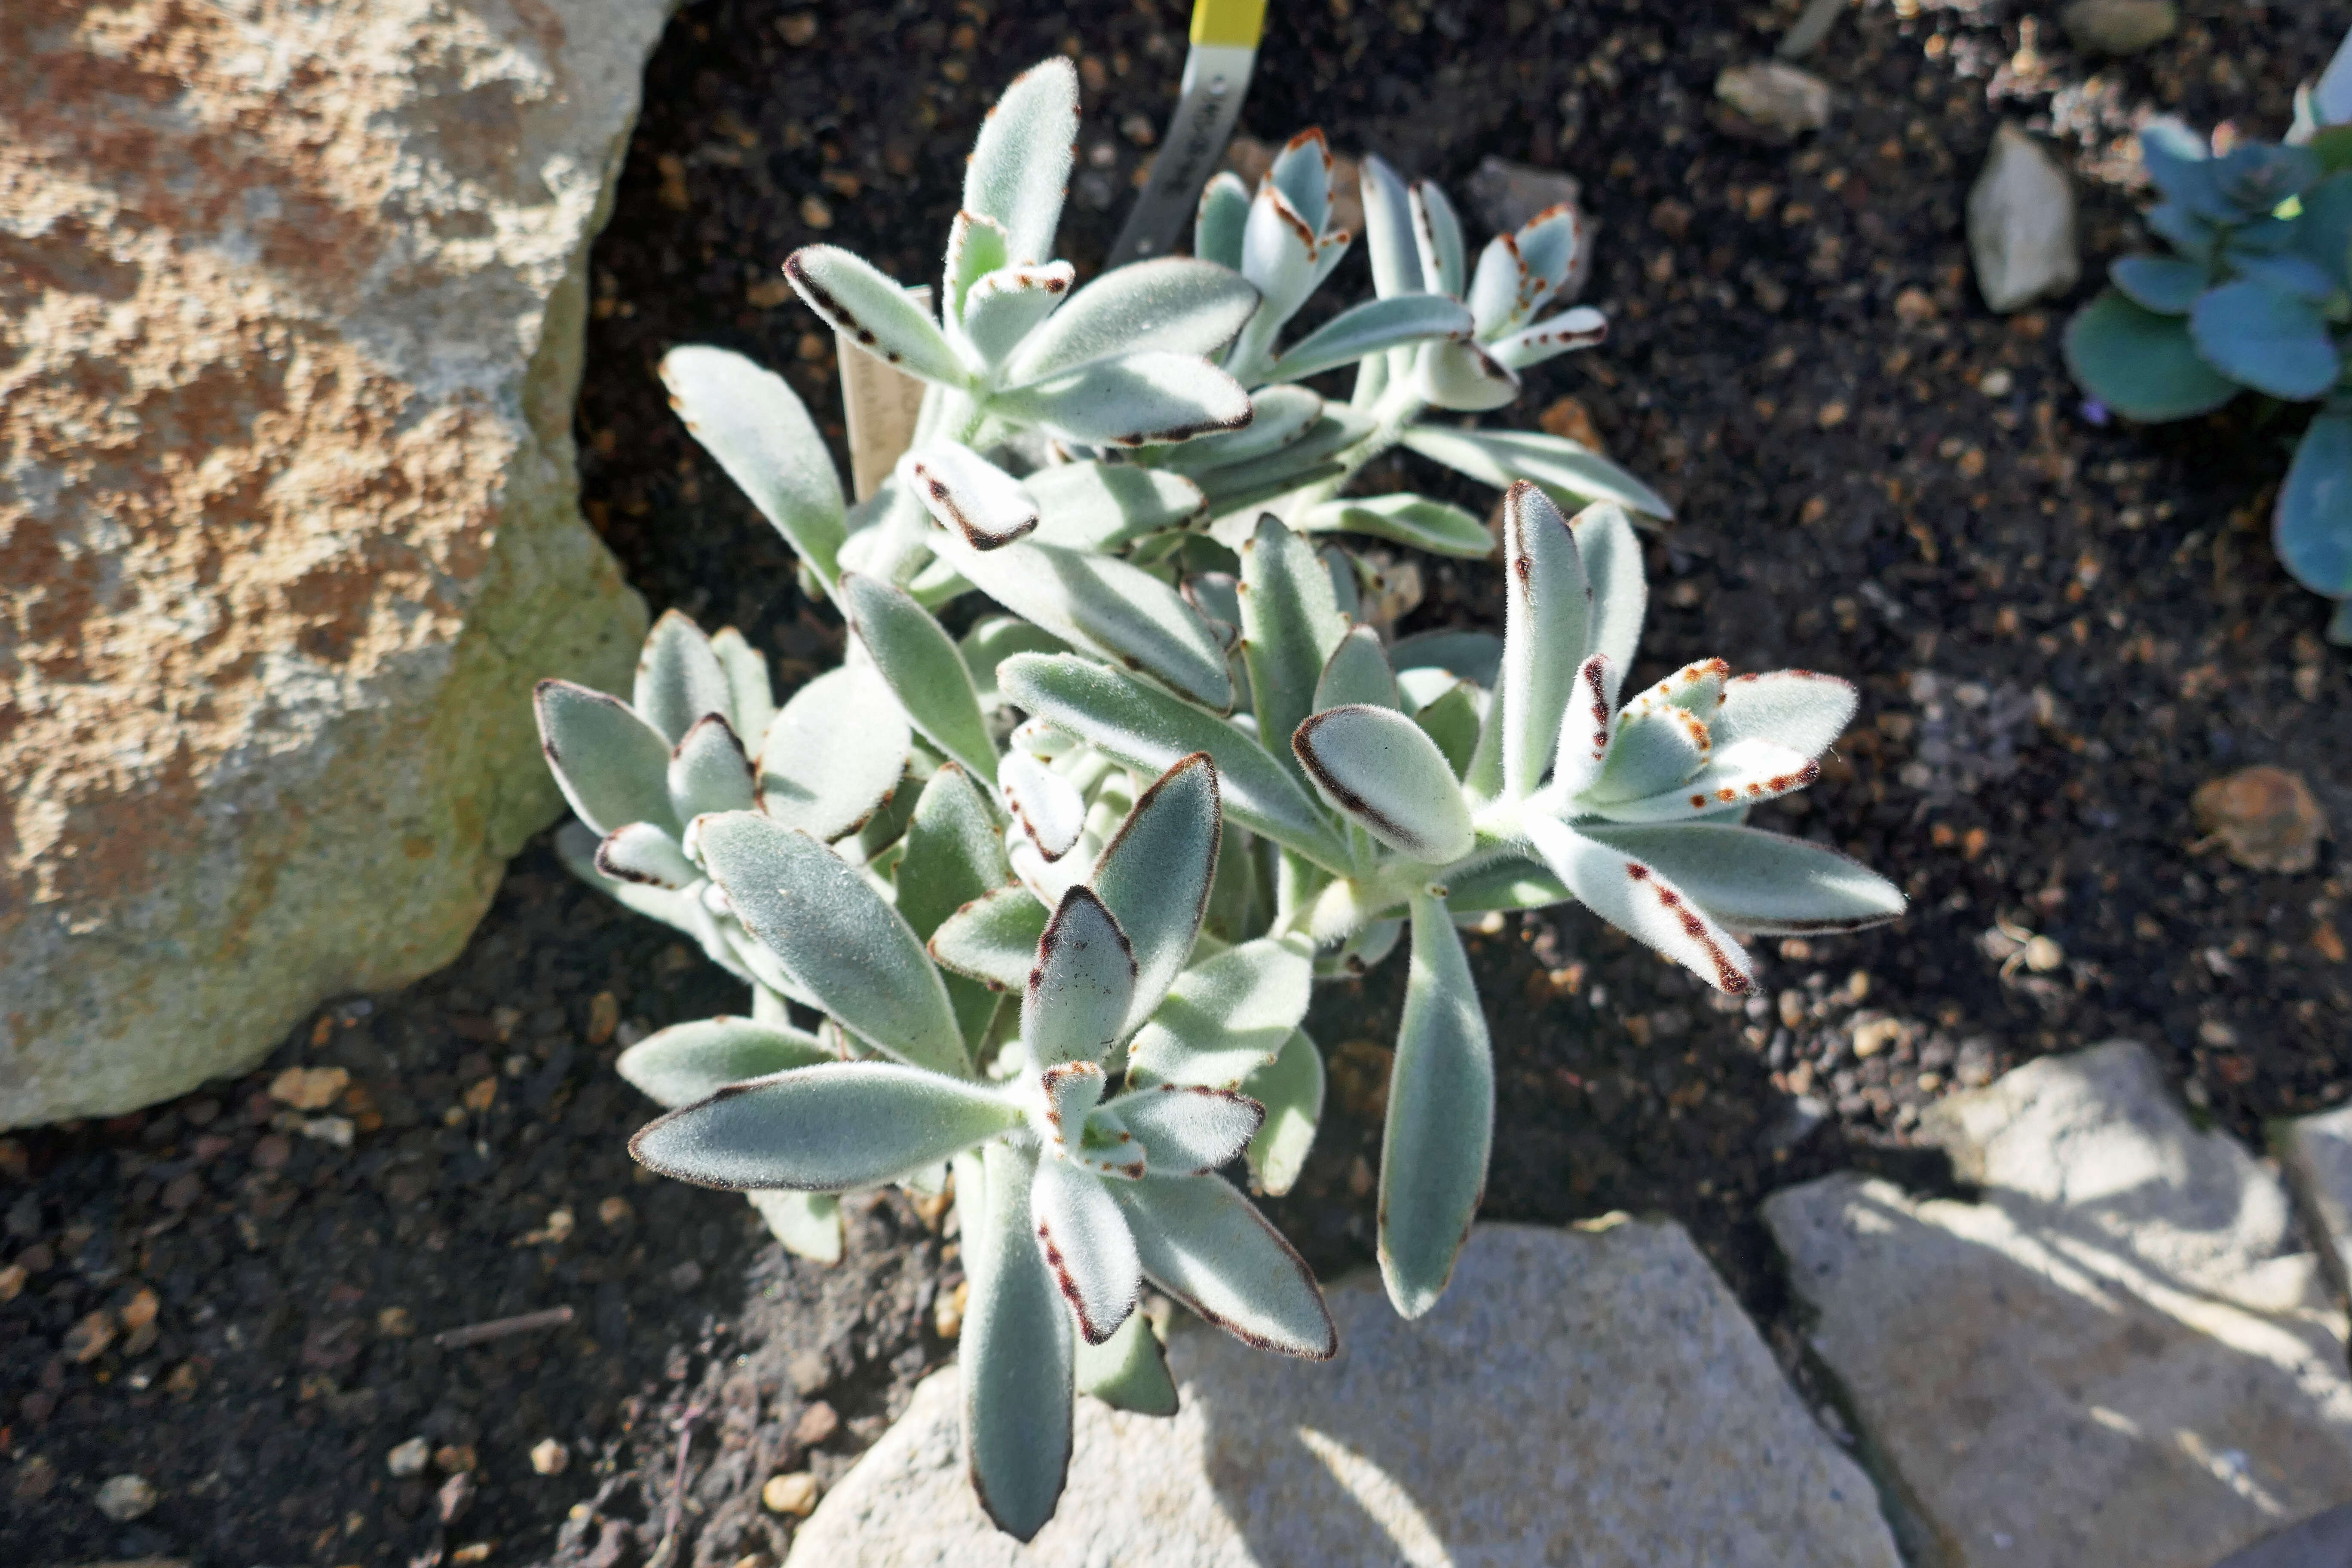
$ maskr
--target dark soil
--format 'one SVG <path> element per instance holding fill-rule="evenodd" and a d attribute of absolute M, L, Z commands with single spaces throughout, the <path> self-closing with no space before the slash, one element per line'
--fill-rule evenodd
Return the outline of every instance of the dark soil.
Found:
<path fill-rule="evenodd" d="M 1711 111 L 1716 71 L 1769 53 L 1789 9 L 1329 2 L 1277 12 L 1245 128 L 1275 139 L 1307 122 L 1456 190 L 1489 153 L 1576 174 L 1601 233 L 1589 299 L 1614 323 L 1605 349 L 1537 371 L 1516 424 L 1574 397 L 1615 456 L 1664 488 L 1682 515 L 1653 545 L 1654 609 L 1639 676 L 1706 656 L 1845 673 L 1865 688 L 1864 714 L 1815 789 L 1767 815 L 1847 847 L 1906 886 L 1912 915 L 1865 937 L 1777 944 L 1759 998 L 1730 1005 L 1579 911 L 1506 922 L 1473 942 L 1504 1082 L 1488 1214 L 1557 1222 L 1624 1207 L 1681 1219 L 1754 1312 L 1778 1321 L 1786 1302 L 1757 1206 L 1776 1187 L 1855 1163 L 1931 1185 L 1946 1174 L 1910 1138 L 1924 1102 L 2033 1057 L 2125 1034 L 2147 1042 L 2221 1127 L 2257 1142 L 2267 1120 L 2341 1100 L 2352 1078 L 2341 861 L 2332 846 L 2306 875 L 2254 873 L 2200 846 L 2188 803 L 2200 783 L 2256 762 L 2299 771 L 2337 823 L 2352 821 L 2345 658 L 2317 640 L 2326 610 L 2277 570 L 2262 521 L 2284 437 L 2244 411 L 2158 432 L 2089 423 L 2058 359 L 2063 317 L 2134 235 L 2122 131 L 2147 106 L 2272 133 L 2333 44 L 2315 16 L 2210 3 L 2148 57 L 2100 71 L 1998 6 L 1860 11 L 1809 61 L 1842 95 L 1828 132 L 1780 147 L 1732 135 Z M 3 1259 L 27 1271 L 0 1311 L 0 1561 L 36 1563 L 171 1550 L 205 1563 L 730 1563 L 787 1539 L 756 1493 L 777 1469 L 837 1473 L 951 1346 L 935 1334 L 935 1298 L 956 1279 L 951 1241 L 897 1196 L 854 1215 L 850 1258 L 831 1271 L 781 1258 L 740 1200 L 640 1179 L 621 1147 L 647 1110 L 611 1072 L 614 1018 L 640 1028 L 742 1005 L 734 987 L 661 931 L 573 887 L 541 848 L 523 857 L 460 963 L 404 993 L 328 1009 L 257 1074 L 145 1114 L 5 1142 Z M 651 366 L 676 342 L 719 342 L 781 367 L 824 420 L 838 406 L 829 340 L 780 287 L 776 264 L 797 244 L 839 241 L 908 280 L 930 278 L 978 115 L 1013 70 L 1056 49 L 1080 56 L 1088 112 L 1063 251 L 1089 271 L 1181 68 L 1183 12 L 1173 3 L 1035 20 L 962 5 L 694 5 L 656 56 L 612 226 L 599 244 L 581 438 L 589 510 L 651 603 L 743 627 L 792 681 L 837 657 L 838 623 L 793 590 L 789 554 L 667 414 Z M 2061 307 L 1999 320 L 1975 296 L 1959 233 L 1966 187 L 2001 116 L 2050 126 L 2084 176 L 2086 286 Z M 1403 978 L 1398 964 L 1323 994 L 1312 1026 L 1333 1054 L 1334 1107 L 1306 1179 L 1276 1215 L 1326 1270 L 1367 1254 L 1381 1077 Z M 263 1093 L 278 1068 L 347 1068 L 351 1150 L 311 1138 Z M 1417 626 L 1495 621 L 1492 571 L 1426 561 Z M 444 1352 L 435 1332 L 559 1305 L 571 1323 Z M 110 1525 L 95 1489 L 132 1471 L 162 1491 L 152 1514 Z M 445 1461 L 398 1480 L 385 1456 L 418 1436 Z M 2003 963 L 2030 933 L 2058 944 L 2054 968 Z M 543 1478 L 527 1455 L 551 1436 L 569 1467 Z M 1367 287 L 1352 258 L 1332 291 Z"/>

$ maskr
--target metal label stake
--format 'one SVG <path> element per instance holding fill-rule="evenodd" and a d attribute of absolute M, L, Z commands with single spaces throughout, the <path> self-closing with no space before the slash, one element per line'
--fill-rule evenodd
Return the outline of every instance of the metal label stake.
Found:
<path fill-rule="evenodd" d="M 1265 0 L 1197 0 L 1192 20 L 1189 51 L 1181 80 L 1179 101 L 1147 183 L 1109 251 L 1108 267 L 1169 254 L 1193 216 L 1199 196 L 1232 135 L 1251 76 L 1264 25 Z"/>

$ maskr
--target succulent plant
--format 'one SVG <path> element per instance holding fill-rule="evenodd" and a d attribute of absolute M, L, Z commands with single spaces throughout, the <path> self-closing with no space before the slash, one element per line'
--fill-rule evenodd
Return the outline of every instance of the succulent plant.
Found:
<path fill-rule="evenodd" d="M 673 350 L 662 374 L 688 427 L 785 536 L 851 631 L 846 660 L 776 709 L 750 649 L 670 615 L 655 630 L 631 700 L 543 683 L 541 727 L 581 823 L 563 836 L 567 863 L 629 904 L 683 928 L 753 989 L 751 1016 L 682 1024 L 628 1048 L 621 1070 L 667 1108 L 632 1146 L 651 1168 L 751 1193 L 787 1247 L 821 1257 L 840 1247 L 834 1194 L 889 1182 L 956 1196 L 973 1295 L 961 1339 L 972 1477 L 993 1519 L 1024 1539 L 1051 1513 L 1068 1459 L 1070 1389 L 1163 1414 L 1176 1395 L 1134 1305 L 1141 1279 L 1251 1342 L 1312 1358 L 1335 1348 L 1312 1278 L 1221 1170 L 1279 1195 L 1298 1177 L 1323 1108 L 1324 1065 L 1302 1025 L 1315 979 L 1360 973 L 1404 943 L 1411 958 L 1380 1171 L 1379 1258 L 1396 1308 L 1417 1317 L 1443 1292 L 1485 1185 L 1495 1068 L 1458 923 L 1575 900 L 1727 992 L 1751 984 L 1740 934 L 1848 930 L 1897 915 L 1900 892 L 1832 848 L 1743 826 L 1748 806 L 1805 785 L 1854 710 L 1850 686 L 1803 671 L 1738 678 L 1712 660 L 1620 700 L 1647 601 L 1634 516 L 1666 512 L 1642 483 L 1572 441 L 1427 422 L 1431 411 L 1499 407 L 1528 364 L 1600 339 L 1596 312 L 1542 313 L 1576 268 L 1578 219 L 1559 209 L 1490 244 L 1472 268 L 1444 196 L 1367 160 L 1362 182 L 1377 296 L 1284 345 L 1290 321 L 1351 240 L 1329 226 L 1331 161 L 1318 133 L 1293 139 L 1254 195 L 1227 176 L 1203 195 L 1193 257 L 1138 263 L 1082 287 L 1049 250 L 1076 127 L 1076 79 L 1057 60 L 1020 78 L 982 129 L 950 241 L 939 316 L 846 251 L 797 251 L 786 274 L 835 330 L 929 383 L 913 444 L 873 498 L 851 509 L 806 412 L 779 377 L 716 349 Z M 1495 548 L 1475 515 L 1423 496 L 1346 494 L 1368 461 L 1400 445 L 1501 489 L 1507 629 L 1382 639 L 1358 602 L 1363 570 L 1328 536 L 1360 533 L 1474 557 Z M 1353 363 L 1357 387 L 1343 405 L 1301 383 Z"/>
<path fill-rule="evenodd" d="M 2147 226 L 2171 247 L 2171 255 L 2133 254 L 2112 264 L 2113 285 L 2075 317 L 2064 340 L 2068 363 L 2081 385 L 2119 414 L 2155 422 L 2210 413 L 2245 389 L 2284 401 L 2319 404 L 2294 455 L 2273 513 L 2274 542 L 2283 563 L 2305 587 L 2340 601 L 2328 635 L 2337 642 L 2352 642 L 2352 387 L 2346 384 L 2345 334 L 2352 323 L 2352 126 L 2321 130 L 2304 145 L 2242 143 L 2215 156 L 2202 140 L 2176 121 L 2158 121 L 2140 132 L 2143 158 L 2163 200 L 2147 215 Z"/>

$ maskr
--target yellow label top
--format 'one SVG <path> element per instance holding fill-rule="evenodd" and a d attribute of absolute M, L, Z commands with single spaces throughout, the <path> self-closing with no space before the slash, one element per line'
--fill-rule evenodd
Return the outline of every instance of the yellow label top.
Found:
<path fill-rule="evenodd" d="M 1192 19 L 1190 42 L 1194 45 L 1227 46 L 1255 48 L 1259 43 L 1263 30 L 1266 0 L 1196 0 Z"/>

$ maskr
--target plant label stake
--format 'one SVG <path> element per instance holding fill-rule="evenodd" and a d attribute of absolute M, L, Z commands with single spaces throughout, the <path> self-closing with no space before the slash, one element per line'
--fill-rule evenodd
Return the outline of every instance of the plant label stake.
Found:
<path fill-rule="evenodd" d="M 1202 188 L 1233 132 L 1252 73 L 1264 23 L 1265 0 L 1196 0 L 1179 101 L 1149 179 L 1110 250 L 1108 267 L 1165 255 L 1192 219 Z"/>
<path fill-rule="evenodd" d="M 890 475 L 898 460 L 911 444 L 927 384 L 860 346 L 848 332 L 835 331 L 856 500 L 866 500 Z M 927 285 L 908 289 L 908 293 L 928 312 L 932 292 Z"/>

